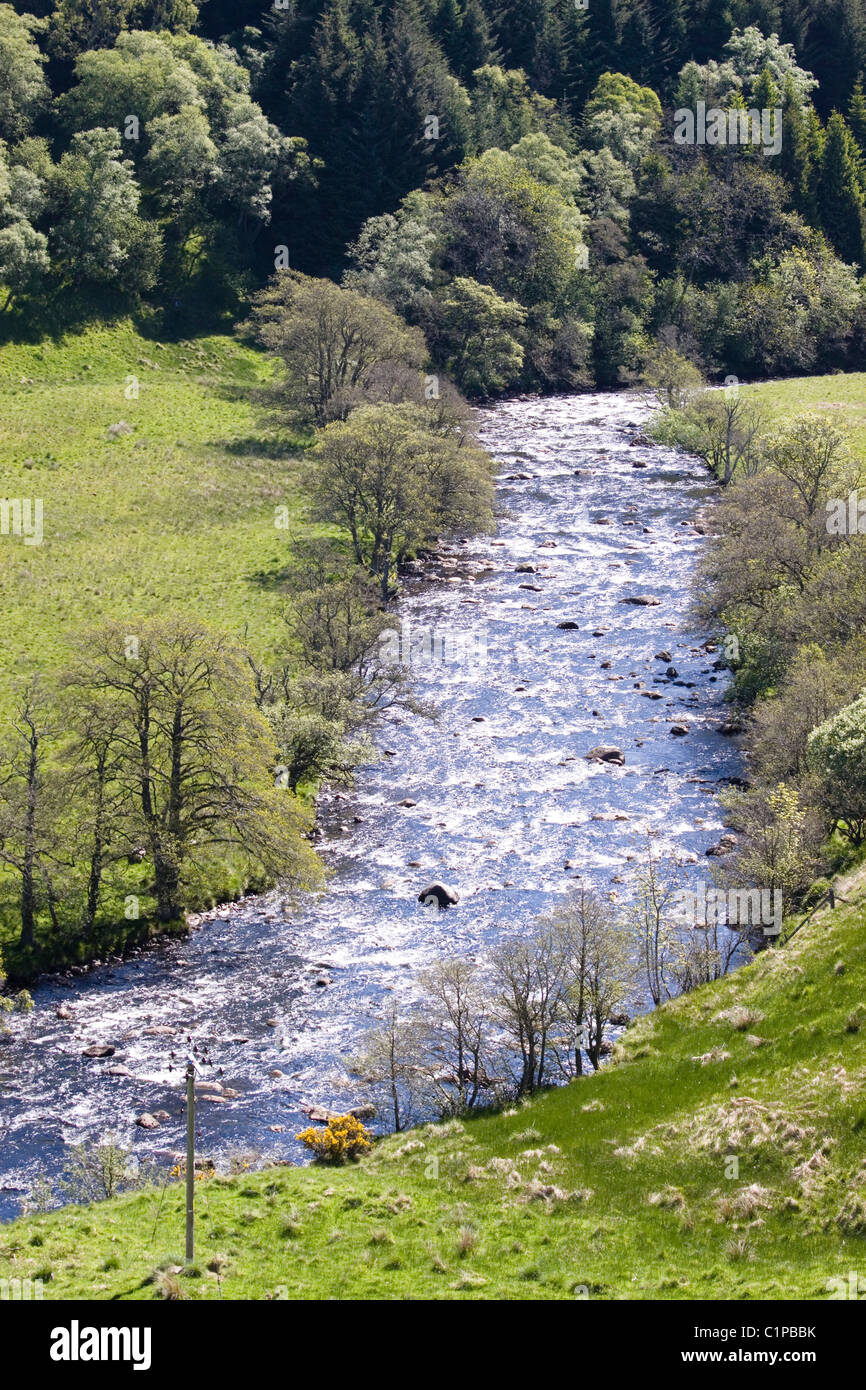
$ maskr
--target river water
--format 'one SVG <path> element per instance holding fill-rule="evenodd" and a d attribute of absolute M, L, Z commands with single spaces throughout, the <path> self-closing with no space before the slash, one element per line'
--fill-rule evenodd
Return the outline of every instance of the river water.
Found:
<path fill-rule="evenodd" d="M 238 1094 L 224 1103 L 204 1101 L 198 1108 L 198 1149 L 217 1159 L 248 1152 L 302 1161 L 304 1152 L 292 1136 L 306 1124 L 305 1102 L 343 1109 L 368 1098 L 346 1067 L 363 1033 L 393 1003 L 412 1004 L 416 969 L 446 954 L 478 955 L 501 934 L 518 932 L 572 887 L 577 871 L 603 894 L 624 897 L 648 829 L 658 850 L 690 859 L 695 878 L 709 880 L 705 852 L 722 832 L 717 784 L 741 772 L 738 748 L 720 733 L 726 677 L 703 648 L 708 635 L 688 630 L 688 589 L 702 541 L 693 523 L 715 491 L 701 465 L 640 441 L 649 407 L 628 394 L 507 402 L 481 413 L 482 439 L 501 463 L 497 535 L 445 549 L 434 579 L 411 581 L 399 614 L 420 694 L 438 705 L 437 721 L 400 712 L 382 728 L 380 761 L 360 770 L 353 791 L 323 797 L 321 851 L 333 875 L 326 892 L 293 903 L 278 892 L 221 909 L 188 937 L 77 977 L 48 978 L 35 989 L 35 1008 L 0 1046 L 0 1216 L 12 1216 L 40 1171 L 54 1179 L 67 1159 L 67 1145 L 113 1133 L 144 1157 L 183 1146 L 182 1070 L 188 1035 L 214 1064 L 204 1072 Z M 459 891 L 460 905 L 441 914 L 417 902 L 418 892 L 435 879 Z M 598 744 L 618 745 L 626 758 L 621 768 L 584 761 L 583 754 Z M 169 1114 L 156 1131 L 136 1127 L 136 1116 L 158 1110 Z M 98 1042 L 115 1046 L 110 1059 L 84 1059 L 83 1049 Z M 620 601 L 645 594 L 661 600 L 656 606 L 634 606 Z M 688 724 L 687 736 L 672 736 L 673 722 Z"/>

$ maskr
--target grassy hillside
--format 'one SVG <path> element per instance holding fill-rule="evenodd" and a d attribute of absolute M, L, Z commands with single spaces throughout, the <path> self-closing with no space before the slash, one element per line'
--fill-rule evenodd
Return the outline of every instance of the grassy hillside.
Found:
<path fill-rule="evenodd" d="M 0 1277 L 42 1277 L 47 1298 L 146 1299 L 167 1295 L 191 1298 L 473 1298 L 590 1299 L 825 1299 L 828 1279 L 866 1272 L 866 905 L 862 901 L 816 915 L 786 946 L 764 954 L 746 969 L 640 1019 L 626 1034 L 614 1065 L 503 1115 L 433 1126 L 383 1140 L 368 1158 L 348 1168 L 269 1169 L 198 1184 L 198 1261 L 181 1270 L 183 1242 L 183 1193 L 180 1185 L 18 1221 L 0 1232 Z"/>
<path fill-rule="evenodd" d="M 761 383 L 747 388 L 748 397 L 761 405 L 771 420 L 779 421 L 806 412 L 813 412 L 828 415 L 838 427 L 848 435 L 853 449 L 859 456 L 866 456 L 866 373 L 838 373 L 832 375 L 797 378 Z"/>
<path fill-rule="evenodd" d="M 43 498 L 44 541 L 27 547 L 19 537 L 0 535 L 0 662 L 7 676 L 0 694 L 0 713 L 10 695 L 9 675 L 56 669 L 64 661 L 71 635 L 102 620 L 162 613 L 169 606 L 239 634 L 246 628 L 252 648 L 266 652 L 278 633 L 280 596 L 258 577 L 272 575 L 285 563 L 287 531 L 275 528 L 275 505 L 295 503 L 291 481 L 291 442 L 269 437 L 249 393 L 269 370 L 264 356 L 222 336 L 164 345 L 142 337 L 126 322 L 55 341 L 0 347 L 0 496 Z M 131 375 L 138 379 L 138 399 L 126 397 Z"/>

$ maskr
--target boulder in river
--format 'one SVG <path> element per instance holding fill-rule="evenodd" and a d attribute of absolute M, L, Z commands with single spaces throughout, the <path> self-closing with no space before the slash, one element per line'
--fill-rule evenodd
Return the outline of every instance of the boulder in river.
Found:
<path fill-rule="evenodd" d="M 745 726 L 742 722 L 735 718 L 730 718 L 721 726 L 719 731 L 723 736 L 732 737 L 745 733 Z"/>
<path fill-rule="evenodd" d="M 658 606 L 662 603 L 660 599 L 651 595 L 638 595 L 624 598 L 618 601 L 623 604 L 638 606 Z"/>
<path fill-rule="evenodd" d="M 579 625 L 576 621 L 570 620 L 565 620 L 557 624 L 557 629 L 564 631 L 579 631 Z"/>
<path fill-rule="evenodd" d="M 613 765 L 623 766 L 625 761 L 623 751 L 617 746 L 600 745 L 590 750 L 584 757 L 586 761 L 602 763 L 607 763 Z"/>
<path fill-rule="evenodd" d="M 732 834 L 725 834 L 721 838 L 718 844 L 707 849 L 705 853 L 707 857 L 723 857 L 733 852 L 736 848 L 737 842 L 736 837 Z"/>
<path fill-rule="evenodd" d="M 82 1050 L 82 1056 L 89 1058 L 101 1058 L 113 1056 L 116 1050 L 114 1046 L 105 1044 L 94 1044 Z"/>
<path fill-rule="evenodd" d="M 418 901 L 424 903 L 425 906 L 431 906 L 435 903 L 441 911 L 451 906 L 456 905 L 459 901 L 459 894 L 451 888 L 441 883 L 435 882 L 427 886 L 418 896 Z"/>
<path fill-rule="evenodd" d="M 677 723 L 672 725 L 670 732 L 672 736 L 679 737 L 685 737 L 689 732 L 689 725 L 684 723 Z"/>
<path fill-rule="evenodd" d="M 137 1126 L 147 1130 L 158 1128 L 160 1123 L 158 1119 L 152 1114 L 145 1112 L 137 1117 L 135 1122 Z"/>

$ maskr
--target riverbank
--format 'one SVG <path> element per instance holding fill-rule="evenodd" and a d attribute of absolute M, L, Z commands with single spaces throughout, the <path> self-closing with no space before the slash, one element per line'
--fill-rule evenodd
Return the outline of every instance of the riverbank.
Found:
<path fill-rule="evenodd" d="M 372 1099 L 349 1065 L 365 1033 L 395 1002 L 402 1011 L 417 1002 L 419 972 L 444 955 L 483 955 L 505 933 L 524 934 L 582 878 L 616 908 L 625 903 L 651 833 L 660 856 L 683 858 L 690 876 L 704 882 L 723 828 L 714 793 L 742 772 L 736 741 L 724 735 L 726 678 L 705 634 L 689 630 L 689 580 L 703 544 L 696 517 L 717 490 L 700 465 L 639 441 L 647 409 L 633 397 L 605 395 L 503 403 L 483 416 L 483 438 L 501 464 L 499 534 L 442 548 L 435 577 L 409 582 L 399 614 L 419 697 L 438 706 L 437 721 L 401 709 L 390 712 L 381 732 L 381 759 L 363 769 L 354 788 L 322 795 L 320 853 L 331 874 L 327 892 L 296 897 L 277 891 L 220 908 L 192 935 L 76 977 L 46 979 L 36 988 L 34 1013 L 15 1022 L 15 1041 L 3 1054 L 10 1080 L 6 1086 L 2 1210 L 11 1214 L 41 1174 L 55 1180 L 74 1145 L 113 1133 L 142 1160 L 183 1146 L 183 1115 L 172 1056 L 192 1036 L 212 1056 L 232 1094 L 203 1111 L 204 1152 L 226 1167 L 237 1154 L 305 1160 L 293 1136 L 306 1124 L 305 1105 L 349 1109 Z M 457 908 L 431 915 L 417 900 L 420 890 L 439 879 L 461 895 Z M 587 758 L 602 742 L 620 748 L 616 765 Z M 136 1126 L 137 1116 L 164 1114 L 155 1130 Z M 638 997 L 625 1003 L 631 1015 L 646 1004 Z"/>
<path fill-rule="evenodd" d="M 847 1296 L 852 1270 L 862 1279 L 866 1210 L 862 1136 L 866 1117 L 866 905 L 860 880 L 845 887 L 853 901 L 819 912 L 787 946 L 772 949 L 735 974 L 665 1005 L 632 1025 L 617 1048 L 613 1065 L 504 1114 L 424 1128 L 378 1142 L 371 1156 L 346 1168 L 284 1168 L 202 1179 L 196 1190 L 198 1221 L 195 1265 L 183 1264 L 183 1184 L 21 1220 L 0 1228 L 0 1278 L 42 1280 L 45 1299 L 434 1299 L 817 1300 Z"/>

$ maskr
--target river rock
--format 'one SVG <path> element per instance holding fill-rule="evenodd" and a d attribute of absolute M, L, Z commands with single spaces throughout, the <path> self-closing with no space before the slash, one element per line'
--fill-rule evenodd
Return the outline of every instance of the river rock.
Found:
<path fill-rule="evenodd" d="M 412 799 L 407 797 L 399 801 L 398 805 L 402 807 L 409 808 L 415 807 L 418 803 Z"/>
<path fill-rule="evenodd" d="M 584 757 L 586 761 L 623 766 L 625 761 L 623 751 L 615 746 L 600 745 L 590 750 Z"/>
<path fill-rule="evenodd" d="M 145 1112 L 137 1117 L 135 1122 L 138 1127 L 147 1130 L 152 1130 L 158 1128 L 160 1124 L 159 1120 L 152 1114 Z"/>
<path fill-rule="evenodd" d="M 325 1107 L 314 1104 L 303 1104 L 299 1107 L 313 1123 L 328 1125 L 331 1120 L 337 1118 L 337 1113 Z"/>
<path fill-rule="evenodd" d="M 107 1070 L 107 1074 L 111 1076 L 130 1078 L 134 1075 L 129 1068 L 119 1064 L 111 1066 Z"/>
<path fill-rule="evenodd" d="M 451 888 L 441 883 L 435 882 L 427 886 L 418 896 L 418 901 L 423 903 L 427 906 L 431 905 L 434 900 L 437 904 L 439 909 L 444 910 L 451 906 L 456 905 L 459 901 L 459 894 Z"/>
<path fill-rule="evenodd" d="M 737 843 L 736 835 L 731 834 L 727 834 L 722 836 L 718 844 L 707 849 L 705 853 L 707 857 L 723 857 L 731 853 L 736 849 Z"/>
<path fill-rule="evenodd" d="M 677 737 L 685 737 L 689 732 L 689 725 L 682 723 L 677 723 L 671 726 L 670 733 L 671 735 Z"/>
<path fill-rule="evenodd" d="M 356 1119 L 360 1121 L 371 1120 L 375 1118 L 377 1111 L 375 1106 L 371 1103 L 365 1103 L 349 1109 L 348 1113 Z"/>
<path fill-rule="evenodd" d="M 667 667 L 666 672 L 667 677 L 674 680 L 678 678 L 679 673 L 676 667 L 672 665 Z"/>
<path fill-rule="evenodd" d="M 94 1044 L 82 1050 L 82 1056 L 89 1058 L 102 1058 L 114 1055 L 116 1048 L 111 1045 L 104 1045 Z"/>
<path fill-rule="evenodd" d="M 622 604 L 637 606 L 658 606 L 662 603 L 660 599 L 651 595 L 638 595 L 624 598 L 618 601 Z"/>
<path fill-rule="evenodd" d="M 719 731 L 723 736 L 730 737 L 736 736 L 745 733 L 745 726 L 742 722 L 735 718 L 730 718 L 721 726 Z"/>
<path fill-rule="evenodd" d="M 71 1021 L 74 1019 L 74 1015 L 71 1009 L 68 1005 L 60 1005 L 55 1010 L 55 1017 L 64 1021 Z"/>

